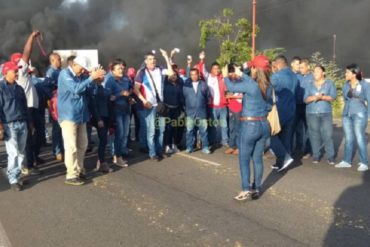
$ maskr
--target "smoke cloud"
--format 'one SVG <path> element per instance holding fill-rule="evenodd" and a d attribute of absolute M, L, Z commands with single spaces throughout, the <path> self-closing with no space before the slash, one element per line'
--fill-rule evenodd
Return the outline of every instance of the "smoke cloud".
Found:
<path fill-rule="evenodd" d="M 198 23 L 201 19 L 215 17 L 224 7 L 232 7 L 235 11 L 236 17 L 251 17 L 251 0 L 188 0 L 184 1 L 164 0 L 66 0 L 62 1 L 54 0 L 15 0 L 0 2 L 1 13 L 0 20 L 0 59 L 5 60 L 11 53 L 22 50 L 25 41 L 32 29 L 38 29 L 43 32 L 45 50 L 50 51 L 54 49 L 98 49 L 101 64 L 105 64 L 114 57 L 120 57 L 126 60 L 129 65 L 138 66 L 142 61 L 144 53 L 153 49 L 163 48 L 169 50 L 175 47 L 181 48 L 181 53 L 177 60 L 180 65 L 184 65 L 186 55 L 190 54 L 194 56 L 199 52 L 199 30 Z M 369 42 L 370 34 L 369 15 L 365 12 L 370 9 L 370 2 L 365 0 L 340 1 L 334 0 L 262 0 L 257 0 L 257 22 L 261 29 L 257 39 L 257 48 L 262 49 L 274 47 L 283 47 L 287 49 L 287 55 L 291 57 L 295 55 L 309 56 L 316 51 L 320 51 L 327 58 L 331 59 L 333 51 L 332 35 L 337 34 L 337 61 L 343 66 L 349 63 L 356 62 L 360 64 L 364 70 L 370 72 L 370 55 Z M 48 59 L 42 58 L 35 45 L 32 59 L 37 63 L 45 65 Z M 216 43 L 211 43 L 207 50 L 211 61 L 218 53 Z"/>

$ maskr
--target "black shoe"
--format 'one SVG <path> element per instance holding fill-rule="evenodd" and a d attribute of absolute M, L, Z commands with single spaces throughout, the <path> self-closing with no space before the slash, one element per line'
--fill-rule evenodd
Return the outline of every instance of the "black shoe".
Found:
<path fill-rule="evenodd" d="M 38 168 L 34 167 L 30 169 L 29 174 L 31 176 L 37 176 L 42 174 L 42 170 L 41 172 Z"/>
<path fill-rule="evenodd" d="M 79 179 L 83 181 L 89 180 L 88 179 L 86 175 L 81 173 L 80 175 L 79 173 Z"/>
<path fill-rule="evenodd" d="M 140 148 L 139 151 L 143 153 L 148 153 L 149 150 L 146 148 Z"/>
<path fill-rule="evenodd" d="M 65 182 L 65 184 L 76 186 L 80 186 L 85 184 L 85 182 L 79 178 L 75 178 L 73 179 L 67 179 Z"/>
<path fill-rule="evenodd" d="M 153 161 L 157 161 L 158 162 L 162 160 L 163 159 L 163 155 L 162 157 L 158 156 L 154 156 L 149 158 L 151 159 L 149 160 Z"/>
<path fill-rule="evenodd" d="M 254 191 L 251 196 L 252 200 L 258 200 L 260 197 L 260 192 L 258 191 Z"/>
<path fill-rule="evenodd" d="M 44 159 L 37 157 L 35 160 L 36 165 L 40 165 L 46 163 L 46 161 Z"/>
<path fill-rule="evenodd" d="M 23 189 L 21 184 L 19 183 L 14 183 L 16 184 L 11 184 L 11 188 L 12 190 L 18 192 L 23 190 L 21 189 Z"/>

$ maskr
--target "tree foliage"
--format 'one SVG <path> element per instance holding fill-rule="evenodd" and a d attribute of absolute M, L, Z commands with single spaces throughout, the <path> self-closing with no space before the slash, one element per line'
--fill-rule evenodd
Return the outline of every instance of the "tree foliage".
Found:
<path fill-rule="evenodd" d="M 211 40 L 215 40 L 219 46 L 219 55 L 217 62 L 223 65 L 233 62 L 240 64 L 251 59 L 251 55 L 252 49 L 250 43 L 252 36 L 252 24 L 245 18 L 235 19 L 233 9 L 226 8 L 220 16 L 210 19 L 201 20 L 199 24 L 200 28 L 200 42 L 199 44 L 200 48 L 205 49 L 207 45 Z M 285 51 L 283 48 L 274 48 L 263 51 L 257 51 L 256 54 L 262 53 L 266 55 L 271 59 L 277 55 Z M 256 28 L 257 34 L 259 31 L 259 27 Z"/>

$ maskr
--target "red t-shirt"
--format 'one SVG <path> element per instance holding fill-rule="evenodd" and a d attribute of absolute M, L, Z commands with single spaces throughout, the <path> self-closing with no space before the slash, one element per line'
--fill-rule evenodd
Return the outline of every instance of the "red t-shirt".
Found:
<path fill-rule="evenodd" d="M 229 103 L 228 105 L 229 109 L 233 112 L 238 113 L 242 111 L 242 104 L 241 99 L 229 99 Z M 233 94 L 236 95 L 238 94 Z"/>

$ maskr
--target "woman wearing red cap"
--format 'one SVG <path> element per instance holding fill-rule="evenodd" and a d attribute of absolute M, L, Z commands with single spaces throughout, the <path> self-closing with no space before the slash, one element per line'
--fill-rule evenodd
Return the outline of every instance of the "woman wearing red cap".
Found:
<path fill-rule="evenodd" d="M 235 71 L 223 71 L 225 82 L 229 91 L 237 93 L 243 93 L 243 107 L 241 115 L 239 153 L 239 157 L 242 185 L 242 190 L 234 199 L 239 201 L 243 201 L 251 199 L 258 199 L 260 195 L 260 191 L 262 183 L 263 169 L 263 154 L 265 142 L 270 135 L 270 126 L 267 120 L 267 116 L 272 107 L 272 87 L 269 80 L 270 71 L 269 66 L 269 61 L 264 55 L 259 55 L 247 65 L 251 68 L 251 77 L 242 73 L 238 67 L 235 67 Z M 252 184 L 250 180 L 250 159 L 252 158 L 254 165 L 254 179 Z"/>

